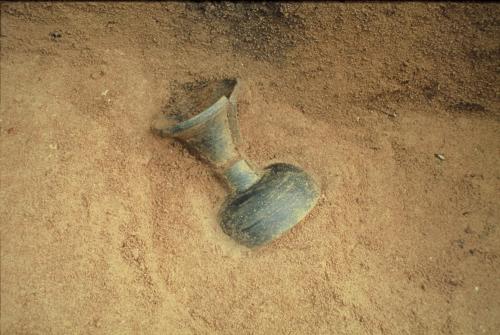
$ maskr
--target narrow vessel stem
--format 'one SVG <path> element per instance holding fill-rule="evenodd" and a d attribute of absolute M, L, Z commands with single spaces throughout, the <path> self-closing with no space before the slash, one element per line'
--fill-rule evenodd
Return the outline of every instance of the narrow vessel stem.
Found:
<path fill-rule="evenodd" d="M 242 159 L 237 161 L 224 171 L 223 175 L 229 185 L 234 191 L 238 193 L 246 191 L 248 189 L 260 179 L 259 175 L 253 170 L 245 160 Z"/>

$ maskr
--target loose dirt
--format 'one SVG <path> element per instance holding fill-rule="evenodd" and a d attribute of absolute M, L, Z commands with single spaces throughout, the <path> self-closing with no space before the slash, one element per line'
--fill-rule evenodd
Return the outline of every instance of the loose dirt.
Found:
<path fill-rule="evenodd" d="M 1 233 L 1 334 L 498 334 L 500 330 L 500 133 L 499 129 L 500 8 L 498 4 L 251 3 L 149 3 L 1 3 L 0 203 Z M 226 194 L 218 179 L 175 140 L 155 137 L 150 130 L 151 120 L 168 104 L 174 84 L 195 81 L 201 78 L 240 78 L 246 83 L 238 105 L 242 137 L 241 150 L 260 168 L 279 161 L 297 164 L 315 176 L 323 191 L 318 205 L 305 220 L 280 239 L 260 249 L 247 249 L 232 242 L 217 225 L 216 214 Z"/>

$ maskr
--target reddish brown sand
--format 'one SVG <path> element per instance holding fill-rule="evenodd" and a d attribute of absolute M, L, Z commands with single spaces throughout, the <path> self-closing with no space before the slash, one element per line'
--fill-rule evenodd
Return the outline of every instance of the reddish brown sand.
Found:
<path fill-rule="evenodd" d="M 67 4 L 1 4 L 1 192 L 1 334 L 500 334 L 500 109 L 499 90 L 500 56 L 500 4 L 330 4 L 199 4 L 169 3 Z M 274 161 L 298 164 L 315 176 L 323 191 L 319 204 L 304 221 L 276 242 L 255 251 L 233 243 L 217 225 L 216 214 L 226 192 L 207 167 L 172 140 L 154 137 L 149 129 L 150 122 L 169 100 L 171 84 L 211 77 L 241 77 L 247 85 L 239 107 L 244 151 L 261 168 Z"/>

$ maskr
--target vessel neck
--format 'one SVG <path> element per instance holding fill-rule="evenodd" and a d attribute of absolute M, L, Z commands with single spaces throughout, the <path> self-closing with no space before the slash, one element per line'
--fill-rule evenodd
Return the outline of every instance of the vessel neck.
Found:
<path fill-rule="evenodd" d="M 236 193 L 244 192 L 257 182 L 261 177 L 249 165 L 245 160 L 241 159 L 234 163 L 224 170 L 222 174 L 224 178 L 232 190 L 233 189 Z"/>

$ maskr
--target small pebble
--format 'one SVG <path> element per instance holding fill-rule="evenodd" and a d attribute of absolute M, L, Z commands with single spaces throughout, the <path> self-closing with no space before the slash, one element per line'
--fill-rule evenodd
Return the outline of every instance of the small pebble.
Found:
<path fill-rule="evenodd" d="M 435 154 L 435 155 L 439 160 L 444 161 L 445 160 L 445 156 L 442 154 Z"/>
<path fill-rule="evenodd" d="M 50 32 L 50 34 L 49 34 L 52 40 L 55 40 L 62 37 L 62 33 L 58 31 L 52 31 L 54 32 Z"/>

